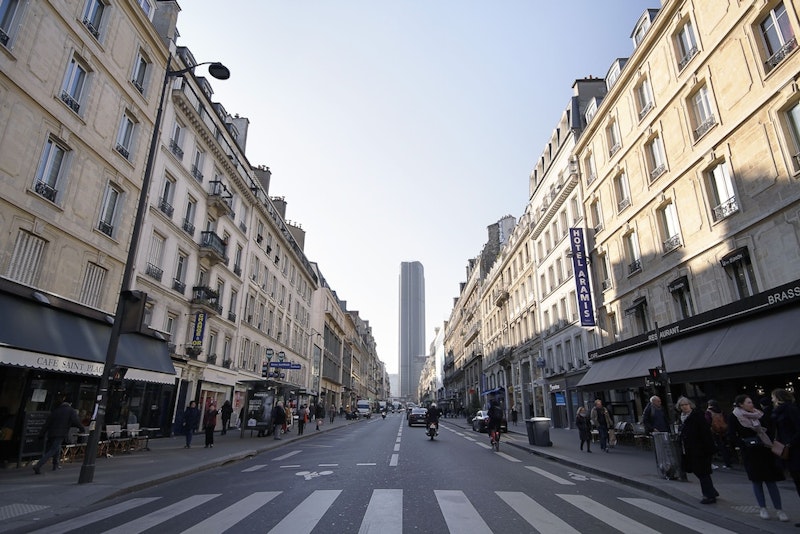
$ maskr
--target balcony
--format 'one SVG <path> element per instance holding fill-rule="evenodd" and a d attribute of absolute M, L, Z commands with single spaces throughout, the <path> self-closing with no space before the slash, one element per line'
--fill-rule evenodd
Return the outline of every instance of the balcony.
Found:
<path fill-rule="evenodd" d="M 235 322 L 237 317 L 236 313 L 232 312 L 229 312 L 227 316 L 229 321 L 234 322 Z"/>
<path fill-rule="evenodd" d="M 714 220 L 719 221 L 724 219 L 738 212 L 739 210 L 737 202 L 735 197 L 731 197 L 731 198 L 727 200 L 719 205 L 713 208 Z"/>
<path fill-rule="evenodd" d="M 774 54 L 768 58 L 765 63 L 767 72 L 769 72 L 788 56 L 797 46 L 797 41 L 795 37 L 790 40 Z"/>
<path fill-rule="evenodd" d="M 139 93 L 144 94 L 144 88 L 141 82 L 135 79 L 132 79 L 131 82 L 137 90 Z"/>
<path fill-rule="evenodd" d="M 664 249 L 665 253 L 669 252 L 681 246 L 681 240 L 680 235 L 676 234 L 671 236 L 663 242 Z"/>
<path fill-rule="evenodd" d="M 147 263 L 145 274 L 150 277 L 160 282 L 162 279 L 163 273 L 163 269 L 151 263 Z"/>
<path fill-rule="evenodd" d="M 244 221 L 240 221 L 239 226 L 240 230 L 244 233 L 247 233 L 247 226 Z"/>
<path fill-rule="evenodd" d="M 613 157 L 621 148 L 621 144 L 617 141 L 609 150 L 609 157 Z"/>
<path fill-rule="evenodd" d="M 228 259 L 226 255 L 226 243 L 217 235 L 212 231 L 202 231 L 201 236 L 199 254 L 201 258 L 206 258 L 212 266 L 213 265 L 221 262 L 223 263 L 227 263 Z"/>
<path fill-rule="evenodd" d="M 92 35 L 95 39 L 99 39 L 99 31 L 92 23 L 89 19 L 85 18 L 84 18 L 82 22 L 87 29 Z"/>
<path fill-rule="evenodd" d="M 173 207 L 166 199 L 162 197 L 159 201 L 159 208 L 167 217 L 171 219 L 174 211 Z"/>
<path fill-rule="evenodd" d="M 113 225 L 103 221 L 98 222 L 98 230 L 110 237 L 114 236 L 113 235 Z"/>
<path fill-rule="evenodd" d="M 207 286 L 194 286 L 191 303 L 194 307 L 198 307 L 210 312 L 217 314 L 220 314 L 220 307 L 218 302 L 219 296 L 216 291 Z"/>
<path fill-rule="evenodd" d="M 628 269 L 629 275 L 631 275 L 640 272 L 642 269 L 641 265 L 641 261 L 640 259 L 636 259 L 631 263 L 629 264 Z"/>
<path fill-rule="evenodd" d="M 666 172 L 666 168 L 664 164 L 660 164 L 654 168 L 649 174 L 649 178 L 651 183 L 659 177 Z"/>
<path fill-rule="evenodd" d="M 508 291 L 504 290 L 495 290 L 493 297 L 494 304 L 498 307 L 502 307 L 507 300 L 509 299 L 509 295 Z"/>
<path fill-rule="evenodd" d="M 232 362 L 230 359 L 223 359 L 222 364 L 223 367 L 226 368 L 231 368 Z"/>
<path fill-rule="evenodd" d="M 179 145 L 177 141 L 172 138 L 169 142 L 169 149 L 178 160 L 182 160 L 184 154 L 183 150 Z"/>
<path fill-rule="evenodd" d="M 172 287 L 173 289 L 181 294 L 184 294 L 186 288 L 186 284 L 180 280 L 179 281 L 176 277 L 173 281 Z"/>
<path fill-rule="evenodd" d="M 46 199 L 52 202 L 56 202 L 57 191 L 55 188 L 46 183 L 42 181 L 38 181 L 34 187 L 34 191 Z"/>
<path fill-rule="evenodd" d="M 698 140 L 702 137 L 716 124 L 715 116 L 711 115 L 703 121 L 694 131 L 695 140 Z"/>
<path fill-rule="evenodd" d="M 233 268 L 233 272 L 238 276 L 241 276 L 242 272 L 241 266 L 239 264 L 235 264 Z"/>
<path fill-rule="evenodd" d="M 190 171 L 192 175 L 198 182 L 202 183 L 203 181 L 204 175 L 196 165 L 192 165 L 191 170 L 192 171 Z"/>
<path fill-rule="evenodd" d="M 213 216 L 218 218 L 226 215 L 230 215 L 233 211 L 230 203 L 232 198 L 231 194 L 222 182 L 218 180 L 210 181 L 210 186 L 208 194 L 208 207 Z"/>
<path fill-rule="evenodd" d="M 124 146 L 120 143 L 116 144 L 115 150 L 127 160 L 131 159 L 130 158 L 130 154 L 128 149 Z"/>
<path fill-rule="evenodd" d="M 639 112 L 639 118 L 640 120 L 644 118 L 653 108 L 653 103 L 651 102 L 647 102 L 642 108 Z"/>
<path fill-rule="evenodd" d="M 689 62 L 700 50 L 695 46 L 694 46 L 686 52 L 679 62 L 679 70 L 683 70 Z"/>
<path fill-rule="evenodd" d="M 213 354 L 208 354 L 206 358 L 206 363 L 208 364 L 212 364 L 212 365 L 216 364 L 217 356 L 218 355 L 211 353 Z"/>
<path fill-rule="evenodd" d="M 193 236 L 195 229 L 194 223 L 187 219 L 184 219 L 182 224 L 182 228 L 185 232 L 191 236 Z"/>
<path fill-rule="evenodd" d="M 66 105 L 76 113 L 78 113 L 80 109 L 80 105 L 65 89 L 61 94 L 60 98 Z"/>
<path fill-rule="evenodd" d="M 627 197 L 622 199 L 618 202 L 618 211 L 621 211 L 620 212 L 631 205 L 631 198 Z"/>

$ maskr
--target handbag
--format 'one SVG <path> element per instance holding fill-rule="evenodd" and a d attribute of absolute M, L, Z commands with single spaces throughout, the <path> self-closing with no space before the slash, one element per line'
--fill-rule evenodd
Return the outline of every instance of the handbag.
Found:
<path fill-rule="evenodd" d="M 751 436 L 749 437 L 742 438 L 742 442 L 745 448 L 749 449 L 758 447 L 762 445 L 761 439 L 757 436 Z"/>
<path fill-rule="evenodd" d="M 777 457 L 783 460 L 787 460 L 789 456 L 789 447 L 779 441 L 775 440 L 772 445 L 771 450 Z"/>

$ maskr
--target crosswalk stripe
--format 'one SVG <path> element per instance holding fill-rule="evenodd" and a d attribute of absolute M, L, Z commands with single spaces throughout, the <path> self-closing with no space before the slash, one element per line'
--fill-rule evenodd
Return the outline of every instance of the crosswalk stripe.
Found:
<path fill-rule="evenodd" d="M 564 485 L 575 485 L 575 483 L 548 472 L 544 470 L 534 466 L 525 466 L 527 469 L 537 473 L 559 484 Z"/>
<path fill-rule="evenodd" d="M 92 512 L 58 524 L 58 532 L 65 532 L 85 526 L 109 518 L 150 502 L 158 500 L 161 497 L 153 497 L 151 498 L 136 498 Z M 55 531 L 52 527 L 45 527 L 30 534 L 49 534 Z"/>
<path fill-rule="evenodd" d="M 712 532 L 715 534 L 735 534 L 734 532 L 718 526 L 677 511 L 647 499 L 635 498 L 626 498 L 620 497 L 620 500 L 644 510 L 681 525 L 696 532 Z"/>
<path fill-rule="evenodd" d="M 222 494 L 204 494 L 202 495 L 194 495 L 166 507 L 158 510 L 112 529 L 105 532 L 105 534 L 137 534 L 175 517 L 176 516 L 203 504 L 214 498 Z"/>
<path fill-rule="evenodd" d="M 504 458 L 505 459 L 512 462 L 520 462 L 522 461 L 509 455 L 505 453 L 499 452 L 498 451 L 497 455 Z"/>
<path fill-rule="evenodd" d="M 403 489 L 374 489 L 364 517 L 359 530 L 359 534 L 402 534 L 402 503 Z"/>
<path fill-rule="evenodd" d="M 579 508 L 591 516 L 626 534 L 659 534 L 659 532 L 649 527 L 603 505 L 585 496 L 577 495 L 558 494 L 557 496 L 568 502 L 574 506 Z"/>
<path fill-rule="evenodd" d="M 485 443 L 477 441 L 475 441 L 475 444 L 485 449 L 491 449 L 494 448 L 490 445 L 488 445 Z"/>
<path fill-rule="evenodd" d="M 274 528 L 269 531 L 269 534 L 297 534 L 310 533 L 341 492 L 341 490 L 316 490 L 300 504 L 285 516 Z"/>
<path fill-rule="evenodd" d="M 271 460 L 276 461 L 280 461 L 300 453 L 303 451 L 299 450 L 296 450 L 288 453 L 279 457 L 274 458 Z"/>
<path fill-rule="evenodd" d="M 265 464 L 261 464 L 263 465 L 256 465 L 242 470 L 242 472 L 251 472 L 259 470 L 268 466 Z"/>
<path fill-rule="evenodd" d="M 276 490 L 271 492 L 256 492 L 238 501 L 234 504 L 211 516 L 183 532 L 182 534 L 204 534 L 210 532 L 220 533 L 227 530 L 264 505 L 282 493 Z"/>
<path fill-rule="evenodd" d="M 579 531 L 573 528 L 560 518 L 529 497 L 525 493 L 519 492 L 510 492 L 499 491 L 494 492 L 541 534 L 579 534 Z"/>
<path fill-rule="evenodd" d="M 492 534 L 492 532 L 481 516 L 468 500 L 462 491 L 454 490 L 434 490 L 438 503 L 450 532 L 468 532 L 472 534 Z"/>

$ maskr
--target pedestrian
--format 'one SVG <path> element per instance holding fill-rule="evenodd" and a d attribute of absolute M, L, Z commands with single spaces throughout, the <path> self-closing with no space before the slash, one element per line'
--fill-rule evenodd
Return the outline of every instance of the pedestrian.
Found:
<path fill-rule="evenodd" d="M 794 396 L 786 390 L 778 388 L 772 391 L 771 398 L 773 403 L 772 420 L 775 427 L 775 441 L 789 448 L 788 458 L 779 458 L 780 465 L 788 471 L 793 480 L 797 492 L 800 497 L 800 409 L 794 403 Z M 795 527 L 800 527 L 800 523 L 796 523 Z"/>
<path fill-rule="evenodd" d="M 205 448 L 213 448 L 214 438 L 214 432 L 216 425 L 218 411 L 214 402 L 211 402 L 207 407 L 203 417 L 203 427 L 205 434 Z"/>
<path fill-rule="evenodd" d="M 723 461 L 723 465 L 725 469 L 731 468 L 732 459 L 730 438 L 729 437 L 727 417 L 722 411 L 717 400 L 710 399 L 707 404 L 707 409 L 705 413 L 705 418 L 711 429 L 716 451 L 719 453 Z M 713 464 L 711 468 L 717 468 Z"/>
<path fill-rule="evenodd" d="M 272 418 L 273 436 L 275 440 L 281 440 L 280 434 L 286 419 L 286 414 L 283 405 L 283 403 L 279 401 L 273 409 L 272 414 Z"/>
<path fill-rule="evenodd" d="M 598 430 L 601 449 L 608 453 L 609 451 L 609 430 L 613 428 L 613 421 L 606 407 L 603 406 L 601 399 L 595 399 L 595 405 L 591 411 L 591 420 L 592 426 Z"/>
<path fill-rule="evenodd" d="M 61 454 L 61 447 L 71 428 L 77 428 L 82 434 L 85 430 L 79 419 L 77 412 L 68 401 L 66 396 L 61 396 L 59 405 L 55 407 L 47 417 L 44 424 L 39 432 L 39 438 L 43 438 L 47 435 L 47 444 L 44 455 L 32 468 L 37 475 L 41 474 L 41 467 L 46 463 L 48 459 L 52 458 L 52 466 L 53 471 L 57 470 L 61 468 L 59 463 Z"/>
<path fill-rule="evenodd" d="M 285 409 L 285 421 L 282 428 L 283 433 L 288 433 L 293 422 L 293 413 L 290 405 L 287 402 Z"/>
<path fill-rule="evenodd" d="M 655 395 L 650 397 L 648 405 L 645 408 L 643 412 L 642 423 L 647 433 L 651 434 L 654 432 L 669 432 L 669 427 L 666 415 L 660 397 Z"/>
<path fill-rule="evenodd" d="M 230 400 L 226 400 L 223 404 L 220 410 L 222 424 L 221 435 L 225 435 L 228 429 L 233 410 Z"/>
<path fill-rule="evenodd" d="M 331 404 L 330 408 L 329 409 L 329 422 L 332 424 L 334 421 L 336 413 L 335 405 Z"/>
<path fill-rule="evenodd" d="M 196 430 L 200 421 L 200 412 L 195 401 L 191 401 L 184 412 L 183 418 L 182 429 L 185 435 L 185 448 L 190 448 L 192 441 L 194 431 Z"/>
<path fill-rule="evenodd" d="M 580 406 L 577 411 L 576 418 L 576 426 L 579 430 L 580 444 L 580 449 L 583 450 L 584 442 L 586 442 L 587 452 L 591 454 L 591 441 L 592 437 L 591 432 L 591 421 L 587 415 L 586 408 L 582 406 Z"/>
<path fill-rule="evenodd" d="M 298 411 L 298 435 L 302 435 L 304 431 L 304 427 L 308 420 L 308 410 L 306 404 L 302 404 Z"/>
<path fill-rule="evenodd" d="M 739 444 L 743 462 L 748 478 L 752 484 L 753 490 L 760 510 L 759 514 L 762 519 L 771 519 L 766 507 L 765 495 L 763 486 L 766 485 L 768 491 L 779 520 L 788 522 L 788 517 L 782 509 L 781 496 L 776 482 L 786 480 L 783 471 L 778 465 L 775 458 L 770 449 L 772 441 L 766 429 L 761 422 L 764 416 L 763 412 L 755 407 L 749 395 L 741 394 L 735 398 L 733 411 L 729 417 L 728 430 L 731 443 Z"/>
<path fill-rule="evenodd" d="M 316 430 L 320 430 L 320 426 L 322 425 L 325 416 L 325 412 L 323 404 L 319 402 L 316 407 L 315 412 L 316 426 Z"/>
<path fill-rule="evenodd" d="M 711 479 L 712 467 L 712 459 L 714 452 L 714 443 L 710 428 L 704 417 L 696 408 L 695 403 L 686 397 L 679 397 L 677 404 L 680 413 L 679 436 L 682 448 L 682 465 L 685 473 L 694 473 L 700 481 L 702 496 L 701 504 L 714 504 L 719 494 L 715 488 Z"/>
<path fill-rule="evenodd" d="M 512 424 L 517 427 L 518 417 L 518 413 L 515 405 L 512 405 L 511 410 L 511 416 Z"/>

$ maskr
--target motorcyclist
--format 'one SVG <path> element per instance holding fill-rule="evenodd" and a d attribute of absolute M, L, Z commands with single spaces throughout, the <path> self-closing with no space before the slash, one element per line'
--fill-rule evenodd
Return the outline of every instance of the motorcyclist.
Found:
<path fill-rule="evenodd" d="M 489 422 L 488 420 L 487 429 L 489 435 L 493 437 L 493 431 L 500 432 L 503 418 L 503 412 L 502 408 L 497 400 L 492 400 L 488 412 Z M 492 438 L 492 442 L 495 440 Z"/>
<path fill-rule="evenodd" d="M 439 419 L 441 415 L 441 410 L 437 407 L 436 403 L 431 403 L 427 411 L 426 416 L 426 427 L 429 427 L 432 422 L 436 425 L 436 433 L 438 436 L 439 423 Z"/>

